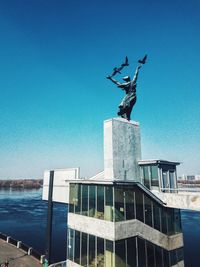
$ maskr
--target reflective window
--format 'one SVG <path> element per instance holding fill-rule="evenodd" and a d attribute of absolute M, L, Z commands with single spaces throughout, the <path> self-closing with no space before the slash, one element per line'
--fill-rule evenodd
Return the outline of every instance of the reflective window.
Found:
<path fill-rule="evenodd" d="M 155 247 L 154 249 L 155 246 L 149 242 L 146 241 L 147 257 L 147 266 L 150 267 L 154 267 L 155 265 L 155 256 L 154 251 Z"/>
<path fill-rule="evenodd" d="M 170 235 L 174 234 L 174 213 L 173 209 L 169 208 L 167 210 L 167 219 L 168 233 Z"/>
<path fill-rule="evenodd" d="M 154 228 L 160 231 L 161 231 L 161 209 L 159 205 L 157 203 L 153 202 L 153 212 L 154 224 Z"/>
<path fill-rule="evenodd" d="M 69 201 L 69 212 L 70 212 L 74 213 L 75 209 L 74 211 L 75 196 L 75 184 L 70 184 L 70 188 Z"/>
<path fill-rule="evenodd" d="M 75 213 L 80 214 L 81 210 L 81 185 L 77 184 L 75 186 L 75 199 L 74 197 L 75 201 Z"/>
<path fill-rule="evenodd" d="M 74 259 L 74 230 L 70 229 L 68 229 L 68 252 L 67 256 L 69 260 L 70 259 L 72 262 Z"/>
<path fill-rule="evenodd" d="M 81 236 L 81 266 L 87 266 L 87 249 L 88 235 L 86 233 L 82 233 Z"/>
<path fill-rule="evenodd" d="M 125 199 L 126 215 L 126 220 L 136 219 L 135 218 L 135 214 L 134 199 L 134 194 L 133 190 L 131 191 L 132 190 L 128 190 L 126 191 L 125 192 Z"/>
<path fill-rule="evenodd" d="M 127 267 L 136 267 L 137 265 L 137 261 L 136 256 L 137 258 L 136 254 L 137 256 L 136 251 L 136 237 L 131 238 L 127 239 Z"/>
<path fill-rule="evenodd" d="M 135 188 L 135 193 L 136 209 L 136 219 L 140 220 L 140 221 L 144 222 L 144 214 L 143 199 L 143 194 L 139 189 Z"/>
<path fill-rule="evenodd" d="M 173 171 L 174 172 L 170 171 L 169 172 L 169 176 L 170 188 L 174 189 L 175 187 L 175 172 Z M 170 191 L 173 192 L 174 192 L 174 190 Z"/>
<path fill-rule="evenodd" d="M 141 239 L 142 238 L 137 238 L 137 242 L 138 254 L 138 266 L 145 267 L 146 265 L 146 261 L 145 246 L 145 240 Z"/>
<path fill-rule="evenodd" d="M 124 190 L 121 188 L 115 188 L 115 221 L 120 221 L 125 220 L 125 216 L 124 203 Z"/>
<path fill-rule="evenodd" d="M 88 185 L 82 185 L 82 210 L 81 214 L 85 216 L 88 216 Z"/>
<path fill-rule="evenodd" d="M 90 186 L 89 187 L 89 215 L 90 217 L 94 217 L 95 216 L 96 204 L 96 186 L 92 185 Z"/>
<path fill-rule="evenodd" d="M 169 263 L 169 252 L 167 250 L 163 250 L 163 267 L 170 267 L 171 265 Z"/>
<path fill-rule="evenodd" d="M 97 260 L 96 258 L 97 263 L 97 267 L 104 267 L 104 239 L 97 237 Z"/>
<path fill-rule="evenodd" d="M 108 240 L 106 240 L 105 256 L 105 267 L 114 267 L 114 255 L 113 242 Z"/>
<path fill-rule="evenodd" d="M 170 266 L 173 266 L 177 264 L 177 259 L 176 250 L 172 250 L 174 251 L 170 251 Z"/>
<path fill-rule="evenodd" d="M 89 259 L 88 261 L 89 267 L 94 267 L 96 266 L 96 262 L 95 249 L 95 236 L 91 235 L 89 235 L 89 249 L 88 253 Z"/>
<path fill-rule="evenodd" d="M 161 248 L 157 246 L 155 246 L 155 253 L 156 267 L 164 267 L 163 264 L 163 255 L 162 248 Z"/>
<path fill-rule="evenodd" d="M 96 218 L 100 219 L 104 219 L 104 186 L 99 186 L 98 184 L 97 189 L 97 211 L 95 215 Z"/>
<path fill-rule="evenodd" d="M 184 260 L 184 255 L 183 248 L 179 248 L 178 250 L 177 248 L 177 261 L 179 262 Z"/>
<path fill-rule="evenodd" d="M 151 188 L 153 187 L 157 187 L 159 186 L 159 182 L 158 178 L 159 180 L 158 175 L 158 167 L 156 166 L 150 166 L 151 180 Z"/>
<path fill-rule="evenodd" d="M 149 190 L 150 188 L 150 183 L 149 170 L 149 166 L 144 166 L 143 169 L 144 184 Z"/>
<path fill-rule="evenodd" d="M 161 217 L 162 231 L 164 234 L 167 234 L 168 230 L 167 229 L 167 209 L 163 208 L 161 210 Z"/>
<path fill-rule="evenodd" d="M 145 195 L 144 194 L 145 209 L 145 224 L 146 224 L 152 227 L 152 209 L 151 200 Z"/>
<path fill-rule="evenodd" d="M 179 233 L 182 232 L 181 220 L 181 216 L 180 211 L 179 209 L 174 209 L 174 223 L 175 225 L 174 229 L 175 233 Z"/>
<path fill-rule="evenodd" d="M 125 240 L 120 240 L 115 242 L 115 267 L 126 267 L 126 257 L 125 244 Z"/>
<path fill-rule="evenodd" d="M 74 261 L 78 264 L 80 264 L 80 233 L 79 231 L 75 231 L 75 237 L 74 252 Z"/>
<path fill-rule="evenodd" d="M 109 221 L 113 221 L 113 187 L 109 186 L 106 186 L 105 189 L 105 212 L 104 219 Z"/>

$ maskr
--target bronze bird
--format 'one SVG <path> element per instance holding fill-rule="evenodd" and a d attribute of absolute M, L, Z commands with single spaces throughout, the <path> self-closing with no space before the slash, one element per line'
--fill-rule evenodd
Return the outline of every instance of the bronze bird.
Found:
<path fill-rule="evenodd" d="M 138 63 L 143 64 L 147 63 L 146 62 L 147 56 L 146 54 L 143 59 L 139 59 L 138 62 Z"/>

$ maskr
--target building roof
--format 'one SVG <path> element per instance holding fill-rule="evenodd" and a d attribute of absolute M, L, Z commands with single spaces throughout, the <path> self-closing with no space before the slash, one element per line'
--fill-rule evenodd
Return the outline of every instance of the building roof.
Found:
<path fill-rule="evenodd" d="M 140 166 L 145 165 L 157 165 L 161 164 L 170 165 L 180 165 L 180 162 L 175 162 L 159 159 L 151 159 L 147 160 L 139 160 L 138 163 Z"/>

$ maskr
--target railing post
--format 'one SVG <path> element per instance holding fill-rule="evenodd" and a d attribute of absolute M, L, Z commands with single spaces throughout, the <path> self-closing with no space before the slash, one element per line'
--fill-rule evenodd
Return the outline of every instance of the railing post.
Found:
<path fill-rule="evenodd" d="M 41 255 L 40 259 L 40 263 L 43 264 L 45 260 L 45 255 Z"/>
<path fill-rule="evenodd" d="M 32 248 L 31 246 L 28 250 L 28 255 L 30 256 L 32 253 Z"/>
<path fill-rule="evenodd" d="M 7 236 L 6 242 L 9 243 L 10 239 L 10 236 Z"/>
<path fill-rule="evenodd" d="M 20 248 L 21 247 L 21 243 L 23 242 L 19 241 L 17 243 L 17 248 Z"/>

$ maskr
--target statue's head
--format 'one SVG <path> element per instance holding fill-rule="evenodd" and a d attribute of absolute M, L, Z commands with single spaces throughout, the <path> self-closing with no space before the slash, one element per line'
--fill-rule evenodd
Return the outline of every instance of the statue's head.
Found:
<path fill-rule="evenodd" d="M 123 80 L 127 82 L 131 81 L 130 76 L 127 76 L 123 77 Z"/>

